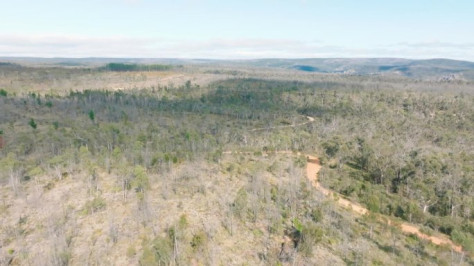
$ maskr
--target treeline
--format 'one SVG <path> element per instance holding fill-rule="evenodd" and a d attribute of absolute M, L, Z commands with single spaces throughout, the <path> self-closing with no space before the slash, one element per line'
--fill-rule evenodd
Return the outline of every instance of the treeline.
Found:
<path fill-rule="evenodd" d="M 163 71 L 170 70 L 174 67 L 170 65 L 154 64 L 139 64 L 117 63 L 108 63 L 107 65 L 101 68 L 102 70 L 118 72 L 122 72 L 143 71 Z"/>

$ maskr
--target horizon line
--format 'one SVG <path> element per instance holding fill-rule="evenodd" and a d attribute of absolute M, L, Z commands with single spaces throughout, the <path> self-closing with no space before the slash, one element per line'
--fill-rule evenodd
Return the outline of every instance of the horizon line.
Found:
<path fill-rule="evenodd" d="M 408 60 L 417 61 L 440 60 L 446 60 L 468 62 L 474 63 L 473 61 L 466 59 L 456 59 L 445 57 L 431 57 L 421 58 L 399 57 L 267 57 L 245 58 L 220 58 L 190 57 L 99 57 L 95 56 L 79 57 L 67 57 L 57 56 L 53 57 L 41 56 L 4 56 L 0 55 L 0 59 L 44 59 L 46 60 L 63 59 L 79 60 L 84 59 L 141 59 L 164 60 L 196 60 L 219 61 L 241 61 L 264 60 L 297 60 L 320 59 L 391 59 Z"/>

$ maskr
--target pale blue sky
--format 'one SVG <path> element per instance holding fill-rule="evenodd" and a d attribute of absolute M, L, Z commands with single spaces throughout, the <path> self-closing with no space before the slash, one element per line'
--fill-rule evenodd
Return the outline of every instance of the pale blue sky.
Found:
<path fill-rule="evenodd" d="M 233 1 L 201 0 L 156 1 L 148 0 L 29 0 L 0 0 L 0 56 L 87 57 L 160 57 L 195 58 L 251 58 L 274 57 L 284 58 L 319 57 L 364 57 L 449 58 L 474 61 L 474 0 L 400 0 L 396 1 L 350 0 L 296 0 L 292 1 L 276 0 Z"/>

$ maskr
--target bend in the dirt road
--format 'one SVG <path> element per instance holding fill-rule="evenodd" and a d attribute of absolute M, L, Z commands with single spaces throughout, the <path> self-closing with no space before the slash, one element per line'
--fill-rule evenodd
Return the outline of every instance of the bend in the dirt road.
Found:
<path fill-rule="evenodd" d="M 307 177 L 315 188 L 327 196 L 333 196 L 336 200 L 337 204 L 345 208 L 347 208 L 360 215 L 365 215 L 370 213 L 368 209 L 355 202 L 346 199 L 339 193 L 323 187 L 318 180 L 318 174 L 321 168 L 321 166 L 318 157 L 305 154 L 307 159 L 306 172 Z M 436 245 L 445 245 L 450 247 L 455 251 L 461 253 L 463 252 L 462 246 L 456 244 L 449 239 L 446 235 L 432 236 L 422 233 L 418 226 L 404 222 L 399 226 L 402 232 L 415 235 L 422 239 L 428 240 L 429 241 Z M 297 124 L 285 126 L 278 126 L 263 128 L 257 128 L 249 131 L 269 130 L 272 129 L 302 126 L 314 122 L 314 117 L 306 116 L 309 121 Z M 301 156 L 302 154 L 298 152 L 296 153 L 292 151 L 273 151 L 272 154 L 284 154 Z M 223 154 L 255 154 L 252 152 L 240 152 L 224 151 Z M 384 219 L 379 219 L 385 221 L 389 225 L 394 223 L 387 217 Z M 267 156 L 271 153 L 263 152 L 263 156 Z"/>
<path fill-rule="evenodd" d="M 356 213 L 362 215 L 369 214 L 369 210 L 357 203 L 352 202 L 342 197 L 343 196 L 336 192 L 323 187 L 319 182 L 317 177 L 318 173 L 321 168 L 318 158 L 314 156 L 307 155 L 307 168 L 306 166 L 307 177 L 311 182 L 313 186 L 327 196 L 331 195 L 336 196 L 337 200 L 336 202 L 341 206 L 350 209 Z M 457 252 L 462 253 L 463 251 L 462 246 L 458 245 L 454 243 L 446 236 L 430 236 L 421 232 L 419 227 L 405 222 L 400 225 L 401 232 L 415 235 L 422 239 L 428 240 L 429 241 L 436 245 L 446 245 L 450 247 Z M 387 225 L 393 223 L 387 218 Z"/>

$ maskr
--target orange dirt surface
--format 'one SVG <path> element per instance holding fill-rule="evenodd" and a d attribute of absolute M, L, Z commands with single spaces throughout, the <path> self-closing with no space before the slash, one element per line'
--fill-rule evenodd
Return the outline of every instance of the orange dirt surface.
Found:
<path fill-rule="evenodd" d="M 318 157 L 311 155 L 305 155 L 307 159 L 306 170 L 306 176 L 311 181 L 312 186 L 327 196 L 331 196 L 336 200 L 337 204 L 354 212 L 360 215 L 364 215 L 369 214 L 369 210 L 357 203 L 344 198 L 341 194 L 323 187 L 318 181 L 318 174 L 321 168 L 321 166 Z M 407 234 L 412 234 L 418 237 L 429 241 L 436 245 L 442 245 L 451 247 L 455 251 L 461 253 L 463 252 L 462 246 L 456 244 L 449 239 L 447 235 L 439 234 L 432 236 L 428 235 L 421 232 L 419 227 L 410 223 L 402 222 L 399 227 L 401 231 Z M 311 123 L 315 120 L 313 117 L 307 116 L 306 117 L 309 121 L 292 125 L 279 126 L 263 128 L 258 128 L 250 130 L 251 131 L 268 130 L 280 128 L 302 126 Z M 301 156 L 303 154 L 290 151 L 274 151 L 275 154 L 284 154 Z M 223 154 L 245 154 L 250 155 L 254 152 L 240 152 L 224 151 Z M 384 219 L 388 225 L 394 223 L 388 218 Z M 263 151 L 262 156 L 268 156 L 268 153 L 264 152 Z"/>
<path fill-rule="evenodd" d="M 369 210 L 363 207 L 357 203 L 352 202 L 344 198 L 338 193 L 323 187 L 318 181 L 317 177 L 321 166 L 317 157 L 309 155 L 307 155 L 307 163 L 306 170 L 307 178 L 311 181 L 313 186 L 327 196 L 337 196 L 337 203 L 341 206 L 350 209 L 356 213 L 362 215 L 368 214 Z M 408 234 L 412 234 L 429 241 L 436 245 L 445 245 L 450 247 L 457 252 L 461 253 L 463 250 L 461 246 L 454 243 L 445 235 L 430 236 L 421 232 L 419 227 L 415 225 L 404 222 L 400 226 L 401 231 Z M 391 224 L 390 220 L 388 220 L 387 224 Z"/>

